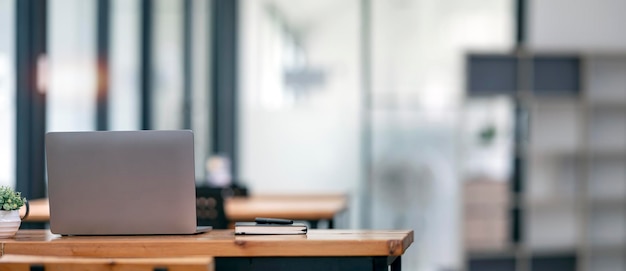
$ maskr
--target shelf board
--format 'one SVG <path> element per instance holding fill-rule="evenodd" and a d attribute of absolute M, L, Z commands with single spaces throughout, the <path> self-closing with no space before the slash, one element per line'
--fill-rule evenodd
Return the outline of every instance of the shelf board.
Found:
<path fill-rule="evenodd" d="M 528 250 L 530 255 L 533 257 L 543 257 L 556 256 L 560 257 L 564 255 L 576 255 L 577 253 L 578 248 L 574 247 L 571 247 L 567 248 L 540 248 L 532 249 Z"/>
<path fill-rule="evenodd" d="M 580 50 L 575 53 L 582 55 L 581 57 L 589 61 L 626 61 L 626 51 L 622 49 L 618 49 L 596 48 L 591 49 Z"/>
<path fill-rule="evenodd" d="M 534 95 L 528 98 L 527 102 L 537 105 L 548 105 L 552 106 L 552 105 L 575 104 L 579 104 L 583 99 L 580 94 L 570 95 L 562 95 L 564 94 L 558 95 L 555 94 L 551 95 L 547 95 Z"/>
<path fill-rule="evenodd" d="M 601 99 L 595 100 L 592 98 L 588 98 L 587 102 L 587 106 L 591 109 L 626 109 L 626 101 L 612 100 L 605 100 Z M 593 114 L 593 112 L 590 113 Z"/>
<path fill-rule="evenodd" d="M 516 257 L 516 254 L 521 250 L 512 245 L 506 248 L 498 249 L 474 249 L 466 250 L 466 255 L 468 259 L 484 259 L 503 258 L 507 258 Z"/>
<path fill-rule="evenodd" d="M 613 196 L 606 198 L 586 198 L 575 196 L 571 197 L 551 198 L 543 198 L 527 199 L 525 202 L 526 206 L 533 207 L 553 207 L 572 206 L 577 207 L 574 205 L 581 203 L 586 203 L 590 205 L 601 206 L 622 206 L 626 207 L 626 198 L 621 197 Z"/>
<path fill-rule="evenodd" d="M 601 254 L 615 254 L 617 253 L 623 255 L 626 251 L 626 244 L 622 243 L 623 244 L 599 244 L 589 243 L 587 247 L 587 250 L 592 254 L 598 253 Z"/>
<path fill-rule="evenodd" d="M 612 196 L 611 197 L 603 198 L 589 198 L 588 200 L 589 204 L 596 206 L 621 206 L 626 207 L 626 198 L 622 197 Z"/>
<path fill-rule="evenodd" d="M 570 206 L 574 206 L 578 203 L 582 202 L 582 198 L 571 196 L 573 197 L 564 197 L 542 198 L 526 199 L 525 204 L 530 207 L 533 208 L 557 207 Z"/>
<path fill-rule="evenodd" d="M 594 157 L 626 157 L 626 149 L 620 146 L 615 147 L 617 148 L 599 147 L 594 147 L 590 146 L 587 151 L 588 156 Z"/>
<path fill-rule="evenodd" d="M 573 101 L 580 100 L 580 94 L 581 90 L 571 90 L 535 90 L 531 91 L 533 94 L 533 100 L 550 101 L 556 101 L 554 102 L 563 101 Z"/>
<path fill-rule="evenodd" d="M 585 155 L 584 150 L 579 146 L 575 149 L 549 149 L 542 147 L 533 146 L 529 146 L 527 153 L 529 157 L 533 158 L 534 157 L 581 157 Z"/>
<path fill-rule="evenodd" d="M 529 146 L 529 148 L 526 152 L 527 156 L 531 158 L 538 157 L 553 157 L 557 158 L 562 157 L 566 157 L 581 158 L 597 156 L 602 157 L 626 157 L 626 146 L 615 145 L 613 148 L 605 146 L 583 146 L 579 145 L 576 149 L 562 149 L 552 150 L 544 148 L 536 147 Z"/>
<path fill-rule="evenodd" d="M 475 259 L 483 259 L 498 258 L 515 257 L 517 253 L 524 251 L 527 255 L 543 257 L 551 256 L 574 255 L 577 253 L 578 248 L 574 247 L 552 248 L 528 248 L 521 245 L 515 246 L 511 245 L 510 247 L 504 249 L 496 250 L 466 250 L 466 254 L 468 258 Z"/>

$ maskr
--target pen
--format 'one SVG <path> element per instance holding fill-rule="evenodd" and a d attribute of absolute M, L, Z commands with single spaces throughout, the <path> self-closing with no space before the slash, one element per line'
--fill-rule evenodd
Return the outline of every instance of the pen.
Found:
<path fill-rule="evenodd" d="M 256 219 L 255 217 L 255 222 L 259 224 L 293 224 L 293 220 L 284 219 L 274 218 L 263 218 L 257 217 Z"/>

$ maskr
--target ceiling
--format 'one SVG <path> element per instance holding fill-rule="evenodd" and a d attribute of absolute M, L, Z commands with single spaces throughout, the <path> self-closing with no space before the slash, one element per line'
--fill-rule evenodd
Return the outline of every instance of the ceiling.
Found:
<path fill-rule="evenodd" d="M 267 4 L 274 5 L 287 22 L 288 25 L 293 29 L 302 31 L 314 26 L 316 24 L 323 20 L 327 19 L 332 16 L 339 16 L 345 12 L 349 12 L 353 10 L 358 10 L 360 1 L 358 0 L 266 0 Z"/>

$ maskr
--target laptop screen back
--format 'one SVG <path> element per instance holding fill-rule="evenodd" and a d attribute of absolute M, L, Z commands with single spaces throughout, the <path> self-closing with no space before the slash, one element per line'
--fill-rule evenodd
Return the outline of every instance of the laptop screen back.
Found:
<path fill-rule="evenodd" d="M 50 203 L 50 228 L 53 233 L 72 235 L 183 234 L 195 233 L 196 229 L 194 150 L 193 132 L 189 131 L 104 131 L 100 132 L 51 132 L 46 135 L 46 147 L 48 178 L 48 195 Z"/>

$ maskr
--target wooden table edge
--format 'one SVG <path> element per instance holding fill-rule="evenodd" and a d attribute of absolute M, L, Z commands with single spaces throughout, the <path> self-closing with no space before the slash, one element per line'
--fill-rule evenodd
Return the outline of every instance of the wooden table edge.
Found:
<path fill-rule="evenodd" d="M 23 240 L 7 239 L 0 239 L 1 245 L 0 255 L 9 254 L 23 254 L 61 256 L 108 257 L 168 257 L 191 256 L 236 257 L 266 257 L 333 256 L 402 256 L 413 242 L 414 234 L 413 230 L 381 231 L 363 231 L 355 230 L 355 239 L 350 239 L 343 235 L 351 230 L 337 230 L 337 234 L 332 230 L 319 230 L 322 235 L 325 231 L 343 237 L 336 240 L 320 239 L 298 239 L 294 236 L 276 238 L 295 238 L 284 240 L 274 240 L 270 237 L 257 239 L 249 238 L 218 239 L 213 242 L 203 242 L 207 236 L 203 235 L 196 235 L 197 239 L 155 239 L 145 239 L 149 236 L 140 236 L 136 239 L 132 236 L 127 240 L 122 237 L 117 237 L 98 244 L 94 247 L 99 237 L 79 240 L 83 237 L 64 239 L 48 239 L 60 237 L 52 234 L 47 230 L 20 230 L 19 234 Z M 119 254 L 113 249 L 122 245 L 128 249 L 136 248 L 146 250 L 148 255 L 131 254 L 127 255 Z M 383 235 L 380 239 L 373 239 L 361 238 L 369 233 Z M 230 234 L 233 230 L 215 230 L 217 234 Z M 175 250 L 189 248 L 191 243 L 194 249 L 187 249 L 191 254 L 187 254 Z M 219 251 L 210 255 L 204 254 L 205 249 Z M 326 250 L 329 246 L 326 242 L 334 242 L 333 250 Z M 110 253 L 99 256 L 98 250 Z M 278 243 L 277 249 L 267 249 Z M 374 247 L 365 249 L 363 245 L 369 245 Z M 145 240 L 145 242 L 129 241 L 133 240 Z M 158 254 L 149 254 L 153 251 L 158 251 Z M 152 248 L 146 244 L 156 244 Z M 312 230 L 312 234 L 316 234 L 316 230 Z M 221 253 L 219 248 L 225 248 Z"/>

